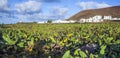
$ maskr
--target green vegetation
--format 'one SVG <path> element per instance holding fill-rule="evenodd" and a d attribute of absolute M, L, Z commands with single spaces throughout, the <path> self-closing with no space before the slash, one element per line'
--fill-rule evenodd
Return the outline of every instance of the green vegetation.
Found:
<path fill-rule="evenodd" d="M 81 24 L 14 24 L 0 25 L 0 58 L 89 58 L 119 58 L 120 56 L 120 23 L 85 23 Z"/>
<path fill-rule="evenodd" d="M 52 20 L 48 20 L 47 23 L 52 23 Z"/>

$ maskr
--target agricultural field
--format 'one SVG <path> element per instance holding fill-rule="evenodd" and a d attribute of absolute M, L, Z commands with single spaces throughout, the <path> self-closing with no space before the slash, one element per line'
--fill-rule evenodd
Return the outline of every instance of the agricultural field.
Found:
<path fill-rule="evenodd" d="M 0 58 L 119 58 L 120 56 L 120 23 L 91 23 L 73 24 L 38 24 L 32 23 L 34 24 L 1 24 L 0 27 Z"/>

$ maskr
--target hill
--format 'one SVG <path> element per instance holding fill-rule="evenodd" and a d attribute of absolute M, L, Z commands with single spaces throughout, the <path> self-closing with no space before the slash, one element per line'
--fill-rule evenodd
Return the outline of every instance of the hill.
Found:
<path fill-rule="evenodd" d="M 98 9 L 94 9 L 84 10 L 74 15 L 68 19 L 66 20 L 78 20 L 82 18 L 87 18 L 92 17 L 96 15 L 107 16 L 112 16 L 114 18 L 120 18 L 120 6 L 115 6 L 111 7 L 103 8 Z"/>

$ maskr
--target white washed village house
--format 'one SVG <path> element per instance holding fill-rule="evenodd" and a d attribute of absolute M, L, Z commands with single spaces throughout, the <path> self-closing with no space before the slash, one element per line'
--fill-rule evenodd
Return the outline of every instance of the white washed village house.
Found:
<path fill-rule="evenodd" d="M 72 20 L 68 21 L 64 20 L 58 20 L 51 22 L 54 23 L 73 23 L 78 22 L 82 23 L 89 22 L 103 22 L 105 20 L 120 20 L 120 18 L 112 18 L 112 16 L 105 16 L 98 15 L 91 17 L 87 19 L 84 18 L 80 19 L 79 20 L 79 21 Z M 48 23 L 46 22 L 37 22 L 40 23 Z"/>
<path fill-rule="evenodd" d="M 77 21 L 72 20 L 68 21 L 62 20 L 58 20 L 51 22 L 54 23 L 75 23 Z"/>
<path fill-rule="evenodd" d="M 84 19 L 80 19 L 80 22 L 102 22 L 103 20 L 102 21 L 102 16 L 98 15 L 91 17 L 87 19 L 82 18 Z"/>
<path fill-rule="evenodd" d="M 105 16 L 98 15 L 91 17 L 87 19 L 82 18 L 82 19 L 79 20 L 79 21 L 84 23 L 85 22 L 103 22 L 105 20 L 120 20 L 120 18 L 112 18 L 112 16 Z"/>

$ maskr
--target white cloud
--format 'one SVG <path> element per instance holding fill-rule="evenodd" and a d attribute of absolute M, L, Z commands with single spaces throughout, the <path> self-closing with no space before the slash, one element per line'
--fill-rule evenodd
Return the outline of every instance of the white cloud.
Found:
<path fill-rule="evenodd" d="M 8 22 L 9 24 L 10 19 L 12 22 L 13 20 L 12 21 L 13 18 L 13 17 L 10 12 L 11 11 L 10 7 L 9 9 L 8 0 L 0 0 L 0 23 L 7 23 Z"/>
<path fill-rule="evenodd" d="M 86 2 L 79 2 L 76 4 L 82 8 L 82 10 L 90 9 L 103 8 L 111 6 L 111 5 L 105 3 L 101 3 L 90 1 Z"/>
<path fill-rule="evenodd" d="M 20 3 L 15 5 L 16 10 L 20 13 L 27 13 L 32 12 L 36 12 L 40 11 L 41 2 L 40 4 L 40 2 L 32 1 L 28 1 L 26 2 Z"/>
<path fill-rule="evenodd" d="M 54 17 L 57 19 L 66 19 L 67 12 L 69 11 L 69 8 L 56 6 L 51 9 L 53 9 L 53 13 L 52 11 Z"/>
<path fill-rule="evenodd" d="M 4 11 L 9 10 L 8 3 L 8 1 L 6 0 L 0 0 L 0 10 L 6 10 Z"/>
<path fill-rule="evenodd" d="M 97 7 L 99 8 L 110 7 L 111 5 L 104 3 L 100 3 L 102 4 L 98 4 Z"/>
<path fill-rule="evenodd" d="M 31 0 L 29 1 L 33 1 L 44 2 L 52 3 L 55 2 L 60 2 L 62 0 Z"/>
<path fill-rule="evenodd" d="M 53 7 L 53 13 L 57 14 L 58 15 L 62 15 L 66 14 L 69 10 L 68 8 L 63 7 L 59 7 L 55 6 L 57 7 Z"/>
<path fill-rule="evenodd" d="M 54 7 L 52 8 L 53 12 L 51 13 L 42 13 L 37 11 L 41 10 L 40 7 L 41 9 L 40 5 L 41 7 L 41 3 L 39 2 L 28 0 L 30 1 L 21 3 L 15 5 L 15 7 L 17 11 L 18 12 L 20 12 L 14 16 L 16 17 L 20 20 L 18 21 L 26 21 L 24 22 L 31 21 L 46 21 L 48 19 L 53 19 L 51 20 L 57 19 L 65 14 L 66 14 L 69 9 L 68 8 L 60 7 Z M 32 12 L 32 14 L 29 14 L 30 13 Z M 26 13 L 27 13 L 27 14 L 23 14 Z"/>
<path fill-rule="evenodd" d="M 36 21 L 37 22 L 42 21 L 46 21 L 48 19 L 52 19 L 52 16 L 54 15 L 42 13 L 36 13 L 32 14 L 18 14 L 14 16 L 16 17 L 20 20 L 19 21 L 29 22 Z"/>

